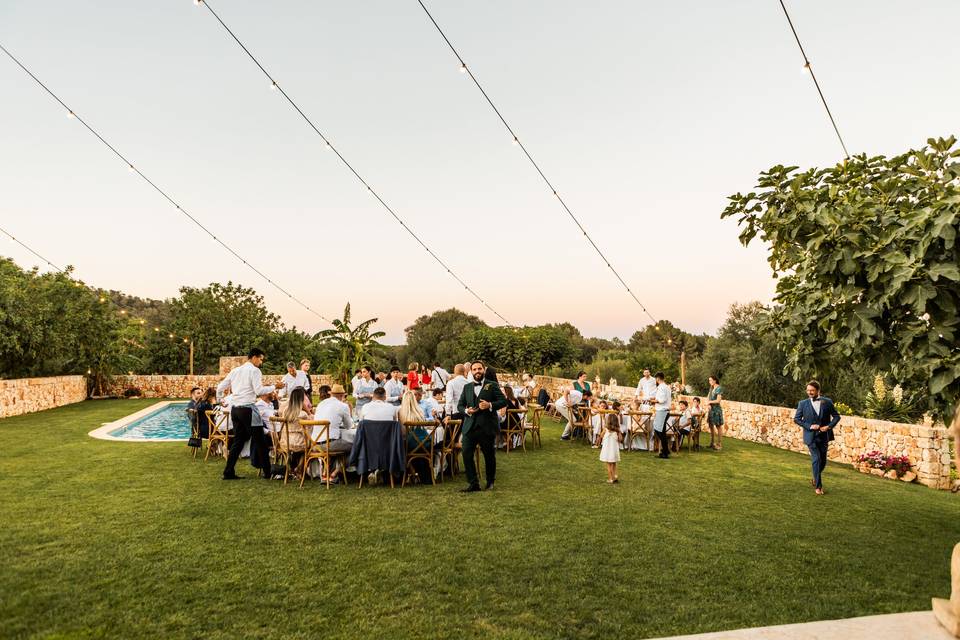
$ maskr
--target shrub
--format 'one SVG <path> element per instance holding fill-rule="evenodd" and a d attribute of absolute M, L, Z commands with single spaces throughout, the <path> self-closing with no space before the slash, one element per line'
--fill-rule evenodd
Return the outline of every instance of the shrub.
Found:
<path fill-rule="evenodd" d="M 142 392 L 139 388 L 130 386 L 124 390 L 123 395 L 126 398 L 137 398 L 142 396 Z"/>

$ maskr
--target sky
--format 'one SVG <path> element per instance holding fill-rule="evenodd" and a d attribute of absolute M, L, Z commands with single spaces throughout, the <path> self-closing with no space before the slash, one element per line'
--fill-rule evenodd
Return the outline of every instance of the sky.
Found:
<path fill-rule="evenodd" d="M 695 333 L 716 331 L 732 302 L 771 301 L 774 285 L 763 245 L 741 246 L 736 221 L 719 219 L 728 195 L 752 189 L 759 172 L 777 164 L 829 166 L 843 157 L 777 0 L 703 1 L 432 0 L 428 7 L 552 182 L 652 315 Z M 327 317 L 337 317 L 349 300 L 356 318 L 378 317 L 388 343 L 399 343 L 415 317 L 454 306 L 496 325 L 501 323 L 436 265 L 329 152 L 208 12 L 189 1 L 80 0 L 48 3 L 4 0 L 0 4 L 0 42 L 148 176 L 264 273 Z M 333 143 L 423 240 L 496 310 L 517 326 L 570 321 L 587 336 L 626 337 L 649 322 L 552 197 L 414 0 L 235 2 L 211 0 L 213 7 Z M 115 157 L 5 56 L 0 55 L 0 224 L 59 266 L 70 264 L 85 282 L 153 299 L 177 296 L 178 288 L 231 280 L 256 288 L 285 324 L 312 332 L 327 326 L 220 249 Z M 955 82 L 960 4 L 952 0 L 890 1 L 793 0 L 787 6 L 851 153 L 894 154 L 923 145 L 928 137 L 960 133 L 960 84 Z M 0 252 L 27 268 L 39 261 L 12 243 L 2 243 Z"/>

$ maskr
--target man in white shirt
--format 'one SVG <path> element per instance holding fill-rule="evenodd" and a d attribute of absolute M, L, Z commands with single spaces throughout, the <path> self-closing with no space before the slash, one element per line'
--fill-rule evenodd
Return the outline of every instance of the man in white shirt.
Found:
<path fill-rule="evenodd" d="M 258 348 L 252 348 L 248 355 L 248 362 L 231 370 L 227 377 L 218 384 L 217 389 L 218 396 L 222 396 L 227 388 L 231 388 L 231 404 L 230 415 L 234 433 L 222 478 L 228 480 L 239 479 L 234 470 L 236 463 L 248 439 L 252 441 L 251 452 L 251 464 L 263 471 L 265 477 L 270 478 L 269 445 L 264 442 L 263 421 L 255 407 L 258 397 L 275 390 L 275 386 L 263 386 L 261 367 L 265 358 L 264 352 Z"/>
<path fill-rule="evenodd" d="M 360 420 L 385 421 L 395 421 L 400 408 L 386 402 L 387 395 L 384 388 L 380 387 L 373 392 L 373 397 L 372 401 L 363 407 Z"/>
<path fill-rule="evenodd" d="M 463 364 L 457 364 L 454 368 L 454 374 L 452 379 L 447 383 L 445 395 L 445 407 L 447 415 L 454 419 L 463 419 L 462 415 L 457 414 L 457 409 L 460 397 L 467 382 L 465 375 L 465 370 Z"/>
<path fill-rule="evenodd" d="M 280 386 L 282 396 L 289 396 L 295 388 L 306 388 L 308 384 L 307 376 L 306 372 L 298 369 L 293 361 L 286 363 L 288 373 L 283 376 Z"/>
<path fill-rule="evenodd" d="M 656 377 L 657 386 L 653 397 L 655 398 L 654 432 L 660 442 L 660 452 L 658 457 L 665 459 L 669 458 L 669 439 L 667 433 L 667 421 L 672 399 L 672 393 L 670 387 L 665 382 L 665 375 L 661 372 L 657 372 Z"/>
<path fill-rule="evenodd" d="M 431 380 L 431 385 L 433 389 L 444 389 L 450 378 L 450 373 L 447 371 L 438 362 L 434 364 Z"/>
<path fill-rule="evenodd" d="M 657 386 L 657 382 L 650 374 L 650 369 L 643 369 L 643 375 L 638 384 L 636 390 L 636 397 L 640 398 L 644 403 L 648 403 L 652 401 L 656 393 Z"/>
<path fill-rule="evenodd" d="M 391 378 L 384 384 L 383 388 L 386 392 L 386 401 L 390 404 L 399 407 L 405 388 L 402 381 L 402 373 L 398 367 L 393 367 L 390 372 Z"/>
<path fill-rule="evenodd" d="M 570 388 L 565 391 L 563 395 L 556 401 L 555 406 L 556 410 L 568 421 L 561 436 L 561 440 L 569 440 L 571 436 L 573 413 L 573 407 L 580 404 L 583 400 L 583 393 L 576 389 Z"/>
<path fill-rule="evenodd" d="M 344 400 L 346 396 L 346 392 L 343 386 L 335 383 L 331 388 L 324 385 L 319 388 L 321 397 L 331 394 L 318 404 L 315 411 L 314 419 L 318 421 L 325 420 L 330 422 L 326 437 L 319 440 L 321 442 L 329 440 L 329 447 L 331 452 L 351 451 L 352 446 L 342 438 L 341 430 L 354 428 L 350 407 Z M 317 438 L 322 428 L 318 425 L 313 428 L 313 437 Z"/>

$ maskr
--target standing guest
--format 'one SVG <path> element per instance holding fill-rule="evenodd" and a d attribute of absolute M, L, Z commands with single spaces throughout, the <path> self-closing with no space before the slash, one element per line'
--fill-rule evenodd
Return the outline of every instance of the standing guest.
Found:
<path fill-rule="evenodd" d="M 379 386 L 383 386 L 388 378 L 387 374 L 381 371 L 376 373 L 375 380 Z"/>
<path fill-rule="evenodd" d="M 812 380 L 807 383 L 806 390 L 808 397 L 798 404 L 794 420 L 803 430 L 803 439 L 810 452 L 813 476 L 812 482 L 816 495 L 823 495 L 822 480 L 822 473 L 827 463 L 829 442 L 835 439 L 833 430 L 842 418 L 830 398 L 821 395 L 821 385 L 817 380 Z"/>
<path fill-rule="evenodd" d="M 265 358 L 264 352 L 258 348 L 249 350 L 247 363 L 231 370 L 227 377 L 218 384 L 217 392 L 219 396 L 229 387 L 232 391 L 230 415 L 234 433 L 223 474 L 223 479 L 232 480 L 240 478 L 235 474 L 235 465 L 247 441 L 252 439 L 251 456 L 251 464 L 267 462 L 259 467 L 264 473 L 265 477 L 270 478 L 269 455 L 263 455 L 263 423 L 254 405 L 258 397 L 274 390 L 274 386 L 262 384 L 262 373 L 260 369 Z"/>
<path fill-rule="evenodd" d="M 591 387 L 589 382 L 587 380 L 587 373 L 584 371 L 580 371 L 577 375 L 575 382 L 573 384 L 574 389 L 583 393 L 587 391 L 591 391 Z"/>
<path fill-rule="evenodd" d="M 707 403 L 708 407 L 707 419 L 711 437 L 711 442 L 710 447 L 718 451 L 722 450 L 722 440 L 724 428 L 724 419 L 722 407 L 722 399 L 723 389 L 720 385 L 718 376 L 715 374 L 709 377 L 710 390 Z"/>
<path fill-rule="evenodd" d="M 207 411 L 213 411 L 217 405 L 216 392 L 216 388 L 208 388 L 203 394 L 196 407 L 199 433 L 201 438 L 208 438 L 210 429 L 209 417 L 207 415 Z"/>
<path fill-rule="evenodd" d="M 623 438 L 620 428 L 620 418 L 618 414 L 608 414 L 604 416 L 604 426 L 602 434 L 602 444 L 599 459 L 606 463 L 608 476 L 607 483 L 612 484 L 619 482 L 617 471 L 617 464 L 620 460 L 620 448 Z"/>
<path fill-rule="evenodd" d="M 476 492 L 480 490 L 474 456 L 475 450 L 479 445 L 484 457 L 487 490 L 494 487 L 496 470 L 495 445 L 499 424 L 497 412 L 506 405 L 506 400 L 498 384 L 495 371 L 491 368 L 485 368 L 483 362 L 477 360 L 471 366 L 472 378 L 465 387 L 458 403 L 457 413 L 465 414 L 462 430 L 462 453 L 468 485 L 462 492 Z"/>
<path fill-rule="evenodd" d="M 433 388 L 436 389 L 444 390 L 451 377 L 450 373 L 441 366 L 439 362 L 435 362 L 432 374 L 433 384 Z"/>
<path fill-rule="evenodd" d="M 359 378 L 354 378 L 353 389 L 353 393 L 357 415 L 359 415 L 363 407 L 373 399 L 373 392 L 379 386 L 372 377 L 372 370 L 369 366 L 365 366 L 360 369 Z"/>
<path fill-rule="evenodd" d="M 650 369 L 643 369 L 643 375 L 638 384 L 636 390 L 636 397 L 640 398 L 643 402 L 648 404 L 654 397 L 656 392 L 657 384 L 656 380 L 650 375 Z"/>
<path fill-rule="evenodd" d="M 425 389 L 432 389 L 432 378 L 430 370 L 426 366 L 422 366 L 420 374 L 420 386 Z"/>
<path fill-rule="evenodd" d="M 325 420 L 330 422 L 326 436 L 320 438 L 317 442 L 329 442 L 329 449 L 331 453 L 349 452 L 352 448 L 351 444 L 343 439 L 343 429 L 353 429 L 354 425 L 349 404 L 345 403 L 346 392 L 343 386 L 335 383 L 332 387 L 323 384 L 320 389 L 322 399 L 317 405 L 315 412 L 314 419 L 318 421 Z M 317 439 L 322 428 L 318 425 L 313 428 L 312 437 Z M 342 469 L 336 469 L 331 476 L 331 480 L 339 481 L 339 475 Z"/>
<path fill-rule="evenodd" d="M 305 373 L 297 368 L 296 364 L 292 361 L 286 363 L 287 372 L 283 377 L 279 386 L 282 388 L 281 394 L 287 396 L 291 394 L 294 389 L 299 388 L 305 388 L 308 383 L 308 379 Z"/>
<path fill-rule="evenodd" d="M 305 378 L 305 383 L 304 388 L 308 399 L 312 400 L 313 391 L 312 382 L 309 373 L 311 367 L 311 363 L 309 359 L 302 359 L 299 368 Z"/>
<path fill-rule="evenodd" d="M 458 403 L 464 387 L 468 383 L 465 376 L 466 370 L 462 364 L 457 364 L 454 368 L 453 377 L 447 382 L 445 393 L 445 413 L 453 419 L 462 420 L 464 416 L 458 413 Z"/>
<path fill-rule="evenodd" d="M 417 362 L 413 362 L 408 365 L 408 372 L 406 377 L 407 383 L 407 389 L 412 391 L 414 389 L 419 387 L 419 377 L 418 370 L 419 366 Z"/>
<path fill-rule="evenodd" d="M 373 399 L 364 407 L 360 417 L 361 420 L 382 421 L 392 421 L 397 419 L 398 407 L 386 402 L 387 397 L 386 390 L 382 387 L 378 387 L 373 393 Z"/>
<path fill-rule="evenodd" d="M 655 433 L 660 442 L 660 452 L 658 457 L 665 459 L 669 458 L 669 438 L 667 432 L 667 421 L 672 399 L 672 395 L 670 387 L 665 382 L 665 375 L 661 372 L 657 372 L 656 377 L 657 386 L 654 396 L 655 403 L 654 428 Z"/>
<path fill-rule="evenodd" d="M 390 372 L 391 378 L 382 386 L 386 392 L 386 401 L 394 406 L 399 407 L 403 394 L 405 391 L 402 374 L 398 367 L 392 367 Z"/>

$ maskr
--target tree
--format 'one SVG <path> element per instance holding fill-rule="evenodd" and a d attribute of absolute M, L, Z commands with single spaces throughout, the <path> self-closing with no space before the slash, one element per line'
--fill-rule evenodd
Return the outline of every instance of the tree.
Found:
<path fill-rule="evenodd" d="M 350 304 L 347 302 L 342 319 L 333 319 L 333 328 L 320 331 L 314 338 L 321 344 L 321 363 L 332 373 L 336 380 L 345 386 L 349 383 L 354 371 L 367 364 L 370 357 L 381 351 L 383 347 L 376 341 L 384 336 L 384 332 L 371 332 L 371 328 L 378 318 L 365 320 L 354 327 L 350 327 L 351 319 Z"/>
<path fill-rule="evenodd" d="M 744 246 L 758 236 L 770 246 L 769 263 L 778 281 L 770 327 L 787 358 L 784 370 L 797 379 L 826 370 L 830 363 L 861 359 L 879 371 L 890 371 L 897 381 L 924 385 L 929 407 L 940 415 L 947 415 L 960 397 L 960 350 L 955 346 L 960 318 L 960 256 L 956 244 L 960 210 L 960 152 L 953 137 L 928 140 L 928 146 L 894 157 L 858 155 L 832 168 L 798 171 L 797 167 L 776 166 L 760 175 L 757 192 L 733 195 L 721 217 L 737 217 Z"/>
<path fill-rule="evenodd" d="M 461 339 L 461 346 L 470 358 L 477 358 L 496 368 L 512 372 L 526 371 L 531 372 L 542 371 L 551 366 L 567 364 L 573 360 L 575 351 L 568 334 L 561 329 L 549 326 L 513 328 L 515 327 L 478 328 L 466 333 Z"/>
<path fill-rule="evenodd" d="M 463 312 L 454 308 L 453 308 L 418 317 L 412 326 L 405 328 L 406 340 L 406 348 L 401 359 L 414 361 L 431 365 L 437 361 L 447 364 L 464 361 L 470 356 L 461 348 L 460 338 L 469 331 L 487 326 L 480 318 Z"/>

